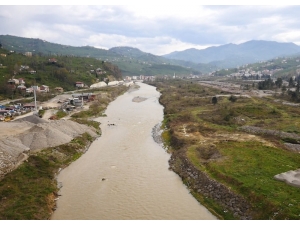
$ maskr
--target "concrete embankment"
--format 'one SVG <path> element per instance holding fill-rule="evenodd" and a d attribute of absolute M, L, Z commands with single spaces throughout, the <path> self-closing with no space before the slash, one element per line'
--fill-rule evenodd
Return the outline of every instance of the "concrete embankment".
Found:
<path fill-rule="evenodd" d="M 224 211 L 229 211 L 233 214 L 235 218 L 247 220 L 252 219 L 251 206 L 242 196 L 238 195 L 232 191 L 224 185 L 212 179 L 205 173 L 195 168 L 184 155 L 177 152 L 173 152 L 171 157 L 169 161 L 170 168 L 180 176 L 186 183 L 187 187 L 194 192 L 196 192 L 204 196 L 212 199 L 216 202 L 223 207 Z"/>

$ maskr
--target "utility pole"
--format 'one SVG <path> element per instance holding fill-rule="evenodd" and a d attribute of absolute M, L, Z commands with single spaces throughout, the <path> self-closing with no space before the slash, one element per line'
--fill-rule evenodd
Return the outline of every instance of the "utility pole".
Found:
<path fill-rule="evenodd" d="M 34 96 L 35 108 L 35 112 L 37 112 L 37 108 L 36 97 L 36 92 L 37 86 L 33 86 Z"/>

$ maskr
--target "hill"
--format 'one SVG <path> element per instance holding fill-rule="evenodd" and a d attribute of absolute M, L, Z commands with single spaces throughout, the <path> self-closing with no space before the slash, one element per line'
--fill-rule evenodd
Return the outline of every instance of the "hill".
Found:
<path fill-rule="evenodd" d="M 108 50 L 100 49 L 89 46 L 77 47 L 52 43 L 39 39 L 18 37 L 9 35 L 0 35 L 0 42 L 4 48 L 20 53 L 33 52 L 32 54 L 54 56 L 65 55 L 95 58 L 102 61 L 108 61 L 118 66 L 122 72 L 123 76 L 142 75 L 156 75 L 173 74 L 173 73 L 186 75 L 191 73 L 198 74 L 209 71 L 210 69 L 208 65 L 204 65 L 178 60 L 171 60 L 166 58 L 143 52 L 135 48 L 127 47 L 120 47 L 112 48 Z M 154 70 L 151 70 L 153 66 Z"/>
<path fill-rule="evenodd" d="M 24 79 L 26 88 L 36 85 L 40 86 L 43 85 L 49 86 L 51 91 L 56 87 L 62 87 L 65 91 L 76 90 L 75 83 L 79 81 L 82 82 L 88 86 L 98 81 L 102 81 L 109 78 L 111 80 L 122 80 L 122 74 L 118 67 L 108 62 L 101 61 L 94 58 L 67 56 L 62 55 L 53 57 L 53 56 L 35 54 L 31 56 L 26 56 L 20 53 L 12 52 L 4 48 L 0 48 L 0 96 L 11 97 L 25 96 L 26 94 L 25 90 L 18 89 L 16 84 L 7 85 L 8 80 L 13 79 Z"/>
<path fill-rule="evenodd" d="M 280 43 L 273 41 L 261 41 L 253 40 L 238 45 L 234 44 L 228 44 L 216 47 L 210 47 L 202 50 L 194 49 L 189 49 L 182 51 L 173 52 L 163 56 L 169 59 L 185 60 L 190 61 L 196 63 L 208 63 L 213 66 L 220 68 L 229 68 L 241 66 L 245 64 L 268 60 L 278 57 L 288 56 L 294 54 L 300 54 L 300 46 L 292 43 Z"/>

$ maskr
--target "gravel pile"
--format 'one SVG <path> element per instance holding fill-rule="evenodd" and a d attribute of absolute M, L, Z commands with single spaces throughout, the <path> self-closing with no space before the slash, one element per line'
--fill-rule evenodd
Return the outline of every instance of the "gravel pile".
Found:
<path fill-rule="evenodd" d="M 7 135 L 0 135 L 0 178 L 13 169 L 15 165 L 21 161 L 25 152 L 28 151 L 37 151 L 48 147 L 52 147 L 67 143 L 76 137 L 86 132 L 95 138 L 97 135 L 94 128 L 68 120 L 60 120 L 48 122 L 34 115 L 26 117 L 14 122 L 4 123 L 2 127 L 4 129 L 2 133 Z M 7 132 L 3 132 L 6 130 L 7 128 Z"/>
<path fill-rule="evenodd" d="M 98 136 L 90 127 L 68 120 L 59 120 L 46 123 L 40 123 L 35 125 L 30 129 L 19 135 L 18 136 L 19 139 L 24 145 L 29 147 L 31 151 L 39 150 L 44 148 L 57 146 L 63 144 L 67 143 L 77 136 L 86 132 L 93 136 Z"/>
<path fill-rule="evenodd" d="M 15 122 L 21 122 L 25 121 L 36 124 L 43 123 L 47 123 L 49 122 L 45 120 L 38 117 L 39 116 L 31 115 L 32 116 L 28 116 L 23 118 L 17 119 L 11 122 L 17 121 Z"/>

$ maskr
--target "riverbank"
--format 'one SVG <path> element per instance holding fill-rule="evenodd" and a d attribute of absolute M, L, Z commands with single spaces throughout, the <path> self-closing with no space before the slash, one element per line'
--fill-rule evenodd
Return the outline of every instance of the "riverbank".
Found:
<path fill-rule="evenodd" d="M 92 142 L 98 137 L 101 132 L 98 122 L 90 120 L 90 115 L 95 116 L 100 116 L 109 103 L 117 97 L 125 92 L 128 88 L 124 86 L 114 87 L 103 90 L 100 94 L 101 98 L 99 98 L 92 104 L 88 110 L 74 114 L 70 121 L 60 120 L 52 122 L 62 129 L 64 133 L 60 133 L 56 128 L 51 130 L 46 127 L 48 122 L 31 126 L 25 131 L 29 134 L 42 135 L 40 138 L 36 139 L 34 135 L 30 139 L 22 133 L 19 134 L 24 136 L 24 141 L 32 140 L 33 142 L 27 143 L 29 149 L 35 147 L 34 151 L 26 151 L 28 158 L 15 169 L 8 172 L 0 182 L 0 219 L 5 220 L 28 219 L 49 219 L 51 215 L 56 208 L 56 202 L 59 197 L 58 193 L 60 185 L 57 185 L 56 177 L 57 173 L 77 159 L 86 152 Z M 70 132 L 74 134 L 73 138 L 69 139 L 65 136 Z M 75 134 L 77 128 L 81 129 L 81 133 Z M 48 146 L 38 145 L 39 140 L 43 144 L 48 144 Z M 44 130 L 46 131 L 44 137 L 42 134 Z M 58 140 L 65 140 L 59 144 Z M 93 133 L 88 131 L 88 126 Z M 60 136 L 55 138 L 55 134 Z M 44 142 L 41 138 L 45 138 Z"/>
<path fill-rule="evenodd" d="M 299 205 L 297 201 L 300 189 L 276 180 L 276 175 L 299 168 L 300 158 L 297 150 L 294 146 L 298 144 L 296 136 L 300 132 L 299 127 L 294 125 L 300 122 L 298 115 L 300 110 L 292 106 L 284 106 L 276 101 L 272 96 L 262 97 L 245 97 L 241 96 L 234 98 L 223 90 L 216 89 L 191 82 L 175 80 L 159 81 L 150 84 L 157 87 L 162 94 L 160 102 L 164 107 L 164 129 L 162 136 L 172 156 L 169 162 L 170 168 L 178 174 L 197 200 L 221 219 L 299 219 Z M 257 130 L 262 131 L 254 133 L 244 129 L 245 127 Z M 211 96 L 217 96 L 217 103 L 213 104 Z"/>

